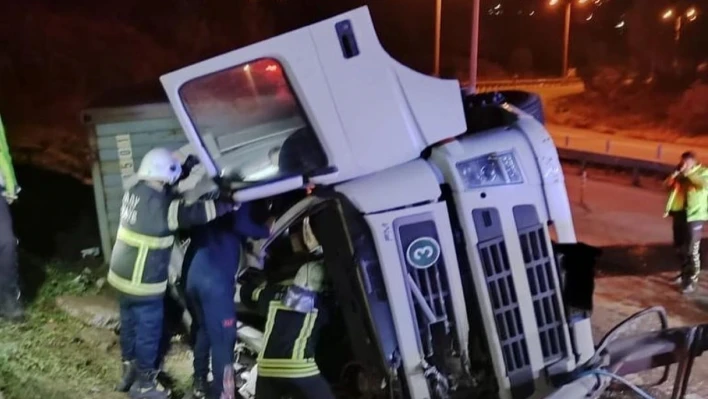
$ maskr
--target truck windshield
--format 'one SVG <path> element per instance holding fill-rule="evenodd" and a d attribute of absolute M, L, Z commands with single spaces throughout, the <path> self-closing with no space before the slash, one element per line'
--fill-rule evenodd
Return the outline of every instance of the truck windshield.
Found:
<path fill-rule="evenodd" d="M 259 182 L 296 174 L 306 175 L 316 170 L 327 166 L 327 159 L 285 75 L 281 64 L 275 59 L 263 58 L 193 79 L 182 86 L 179 91 L 181 99 L 197 132 L 223 176 L 233 182 Z"/>

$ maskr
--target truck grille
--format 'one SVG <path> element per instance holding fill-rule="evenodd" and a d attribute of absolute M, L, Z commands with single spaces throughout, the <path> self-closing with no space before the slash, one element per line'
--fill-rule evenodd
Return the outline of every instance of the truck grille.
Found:
<path fill-rule="evenodd" d="M 527 276 L 531 294 L 543 357 L 546 365 L 547 365 L 567 356 L 567 351 L 563 325 L 563 319 L 553 271 L 554 269 L 553 256 L 549 249 L 545 230 L 533 205 L 522 205 L 514 207 L 513 212 L 518 233 Z"/>
<path fill-rule="evenodd" d="M 452 327 L 454 316 L 444 260 L 440 253 L 439 242 L 436 227 L 431 214 L 422 214 L 401 218 L 394 221 L 394 225 L 397 232 L 406 266 L 408 290 L 419 332 L 419 343 L 426 358 L 433 355 L 437 349 L 444 347 L 441 342 L 447 340 L 441 337 L 455 333 Z M 427 264 L 413 265 L 406 251 L 420 240 L 437 245 L 438 256 L 436 260 Z"/>
<path fill-rule="evenodd" d="M 479 241 L 477 248 L 483 269 L 497 329 L 498 336 L 508 376 L 512 386 L 512 390 L 517 387 L 514 397 L 527 397 L 533 393 L 534 388 L 527 342 L 523 327 L 518 299 L 511 272 L 511 268 L 498 211 L 493 208 L 473 210 L 472 214 Z"/>

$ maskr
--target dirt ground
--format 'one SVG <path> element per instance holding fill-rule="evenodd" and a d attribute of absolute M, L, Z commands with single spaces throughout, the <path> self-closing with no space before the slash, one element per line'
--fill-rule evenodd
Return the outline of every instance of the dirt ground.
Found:
<path fill-rule="evenodd" d="M 588 180 L 583 191 L 577 168 L 565 167 L 568 192 L 571 198 L 578 241 L 602 247 L 604 252 L 600 260 L 595 293 L 595 307 L 592 319 L 594 335 L 596 342 L 615 325 L 636 312 L 652 306 L 663 306 L 668 313 L 670 327 L 708 323 L 708 280 L 704 277 L 699 290 L 689 296 L 683 296 L 670 280 L 677 275 L 676 257 L 671 247 L 671 225 L 669 219 L 662 218 L 665 196 L 656 180 L 646 179 L 641 188 L 631 186 L 629 178 L 594 170 L 588 170 Z M 694 367 L 687 399 L 708 398 L 708 356 L 697 359 Z M 657 399 L 670 397 L 673 381 L 674 367 L 667 383 L 649 390 Z M 633 326 L 633 331 L 654 330 L 660 325 L 653 319 L 649 319 Z M 641 374 L 635 382 L 657 381 L 657 372 Z M 634 394 L 621 395 L 613 394 L 605 397 L 620 398 L 634 398 Z"/>
<path fill-rule="evenodd" d="M 668 114 L 670 107 L 678 98 L 674 95 L 664 95 L 655 93 L 645 94 L 639 93 L 631 95 L 611 103 L 604 97 L 592 92 L 579 92 L 558 96 L 554 95 L 550 96 L 542 90 L 537 90 L 544 99 L 544 109 L 546 118 L 549 123 L 585 129 L 590 129 L 601 133 L 655 141 L 670 142 L 699 146 L 708 146 L 708 137 L 703 133 L 686 133 L 669 121 Z"/>

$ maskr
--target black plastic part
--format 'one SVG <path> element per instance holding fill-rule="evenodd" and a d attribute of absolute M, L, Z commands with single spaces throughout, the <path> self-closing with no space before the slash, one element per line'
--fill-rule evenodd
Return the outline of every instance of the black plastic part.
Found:
<path fill-rule="evenodd" d="M 355 35 L 354 34 L 353 28 L 350 20 L 344 20 L 335 24 L 335 28 L 339 40 L 343 55 L 345 59 L 349 59 L 359 55 L 359 50 Z"/>
<path fill-rule="evenodd" d="M 483 270 L 491 303 L 508 378 L 510 380 L 512 395 L 514 399 L 531 397 L 535 390 L 534 378 L 529 356 L 526 338 L 521 317 L 519 302 L 511 272 L 511 265 L 509 260 L 498 209 L 494 208 L 474 209 L 472 215 L 479 241 L 477 247 Z"/>
<path fill-rule="evenodd" d="M 562 243 L 564 244 L 553 243 L 553 251 L 558 255 L 562 255 L 562 261 L 561 268 L 565 276 L 564 280 L 563 295 L 566 306 L 566 312 L 569 319 L 575 314 L 580 313 L 580 317 L 589 318 L 593 308 L 594 279 L 595 275 L 595 266 L 598 258 L 602 253 L 602 249 L 580 242 L 578 243 Z"/>

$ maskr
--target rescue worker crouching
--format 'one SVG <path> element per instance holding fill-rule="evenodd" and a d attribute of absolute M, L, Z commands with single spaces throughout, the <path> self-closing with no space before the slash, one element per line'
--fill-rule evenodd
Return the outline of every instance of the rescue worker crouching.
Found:
<path fill-rule="evenodd" d="M 120 340 L 123 364 L 123 376 L 116 389 L 123 392 L 129 391 L 132 399 L 161 399 L 169 397 L 169 391 L 157 382 L 156 366 L 163 327 L 164 311 L 164 297 L 167 286 L 169 264 L 176 231 L 182 229 L 207 223 L 233 210 L 233 202 L 208 200 L 188 205 L 170 189 L 182 176 L 182 166 L 169 150 L 162 148 L 154 148 L 145 155 L 137 172 L 138 182 L 127 190 L 122 199 L 120 225 L 112 254 L 107 282 L 120 292 L 120 315 L 121 319 Z"/>
<path fill-rule="evenodd" d="M 708 169 L 697 162 L 695 154 L 689 151 L 682 154 L 681 162 L 674 173 L 665 182 L 670 191 L 664 216 L 673 216 L 674 244 L 680 254 L 682 269 L 676 280 L 681 286 L 683 293 L 690 293 L 695 291 L 698 281 L 701 268 L 700 248 L 703 226 L 708 217 Z"/>
<path fill-rule="evenodd" d="M 236 314 L 233 302 L 235 295 L 235 278 L 241 257 L 241 248 L 245 238 L 265 239 L 270 236 L 270 228 L 253 222 L 250 215 L 250 203 L 244 203 L 235 212 L 207 225 L 194 228 L 190 233 L 191 241 L 185 255 L 186 292 L 190 310 L 194 317 L 193 332 L 195 337 L 194 352 L 194 381 L 192 398 L 219 398 L 223 393 L 234 395 L 233 389 L 228 393 L 223 385 L 222 373 L 234 373 L 228 366 L 234 366 L 234 348 L 236 341 Z M 210 354 L 214 379 L 210 390 L 207 382 Z"/>
<path fill-rule="evenodd" d="M 305 262 L 299 269 L 293 281 L 286 282 L 246 286 L 240 288 L 240 298 L 245 305 L 257 308 L 260 313 L 267 313 L 263 349 L 257 361 L 256 399 L 279 399 L 284 395 L 292 395 L 297 398 L 327 399 L 335 397 L 328 383 L 321 374 L 315 360 L 315 352 L 321 328 L 327 321 L 326 309 L 322 304 L 322 293 L 324 289 L 324 266 L 321 260 Z M 294 233 L 302 243 L 302 234 Z"/>

